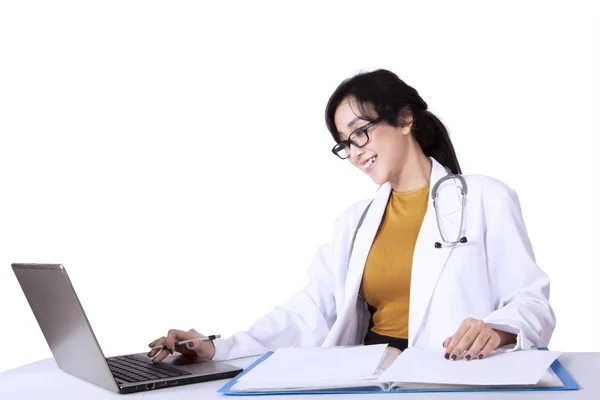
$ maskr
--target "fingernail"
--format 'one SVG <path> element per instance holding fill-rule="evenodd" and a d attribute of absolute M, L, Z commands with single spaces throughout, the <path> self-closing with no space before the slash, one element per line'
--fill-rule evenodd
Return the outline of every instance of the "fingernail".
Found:
<path fill-rule="evenodd" d="M 456 360 L 457 356 L 454 354 L 451 356 L 452 360 Z"/>
<path fill-rule="evenodd" d="M 450 357 L 450 353 L 446 353 L 444 357 L 448 360 Z"/>
<path fill-rule="evenodd" d="M 466 355 L 465 358 L 467 361 L 471 359 L 471 356 L 470 355 Z"/>
<path fill-rule="evenodd" d="M 170 354 L 172 355 L 174 351 L 172 350 L 174 349 L 169 349 Z"/>
<path fill-rule="evenodd" d="M 151 357 L 151 355 L 152 351 L 151 351 L 146 354 L 148 355 L 146 356 Z"/>
<path fill-rule="evenodd" d="M 190 348 L 190 349 L 194 347 L 194 343 L 193 342 L 189 342 L 185 345 L 189 348 Z"/>
<path fill-rule="evenodd" d="M 484 358 L 483 357 L 482 353 L 481 355 L 480 353 L 477 358 L 480 359 Z"/>

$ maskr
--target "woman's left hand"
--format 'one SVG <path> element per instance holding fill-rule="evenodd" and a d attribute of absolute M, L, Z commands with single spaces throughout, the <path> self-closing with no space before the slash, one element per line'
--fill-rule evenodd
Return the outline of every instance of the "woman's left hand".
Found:
<path fill-rule="evenodd" d="M 444 341 L 443 345 L 446 350 L 445 355 L 445 359 L 457 360 L 466 351 L 464 358 L 467 360 L 476 359 L 481 359 L 489 355 L 496 348 L 515 341 L 516 335 L 491 328 L 481 320 L 471 318 L 467 318 L 461 324 L 455 334 Z"/>

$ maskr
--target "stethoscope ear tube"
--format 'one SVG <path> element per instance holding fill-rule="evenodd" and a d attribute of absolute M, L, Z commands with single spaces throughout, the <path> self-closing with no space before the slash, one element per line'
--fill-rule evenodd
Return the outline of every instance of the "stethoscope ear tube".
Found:
<path fill-rule="evenodd" d="M 449 179 L 458 179 L 460 183 L 460 190 L 462 198 L 461 207 L 461 218 L 459 230 L 459 234 L 461 234 L 463 230 L 465 206 L 466 204 L 466 195 L 468 191 L 465 179 L 461 175 L 451 174 L 447 168 L 448 174 L 436 182 L 432 190 L 432 199 L 435 212 L 436 221 L 441 238 L 444 243 L 438 242 L 433 243 L 435 248 L 449 247 L 453 247 L 461 243 L 467 243 L 467 239 L 465 235 L 458 240 L 450 242 L 446 241 L 440 223 L 439 214 L 438 216 L 437 200 L 438 192 L 440 184 Z"/>

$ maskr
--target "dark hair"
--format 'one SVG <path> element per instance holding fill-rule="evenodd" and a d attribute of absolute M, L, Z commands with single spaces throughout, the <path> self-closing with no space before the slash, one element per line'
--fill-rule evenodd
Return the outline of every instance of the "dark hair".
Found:
<path fill-rule="evenodd" d="M 448 133 L 444 125 L 437 117 L 427 110 L 427 105 L 414 88 L 408 85 L 395 74 L 387 70 L 380 69 L 371 72 L 361 73 L 343 81 L 332 94 L 327 104 L 325 114 L 327 127 L 336 142 L 340 142 L 340 136 L 334 121 L 335 112 L 344 98 L 351 97 L 357 100 L 358 105 L 357 116 L 366 121 L 370 121 L 378 117 L 382 118 L 384 122 L 394 127 L 403 126 L 407 124 L 400 116 L 406 117 L 412 114 L 413 122 L 411 130 L 414 137 L 427 157 L 432 157 L 441 164 L 447 167 L 455 174 L 461 174 L 461 169 Z"/>

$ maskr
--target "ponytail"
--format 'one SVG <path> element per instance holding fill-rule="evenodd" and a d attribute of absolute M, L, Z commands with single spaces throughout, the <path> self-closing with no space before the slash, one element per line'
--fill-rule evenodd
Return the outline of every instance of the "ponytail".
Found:
<path fill-rule="evenodd" d="M 453 174 L 461 174 L 462 172 L 453 146 L 446 128 L 440 120 L 428 110 L 422 110 L 416 112 L 414 116 L 415 122 L 412 133 L 425 155 L 433 158 L 445 167 L 448 167 Z"/>

